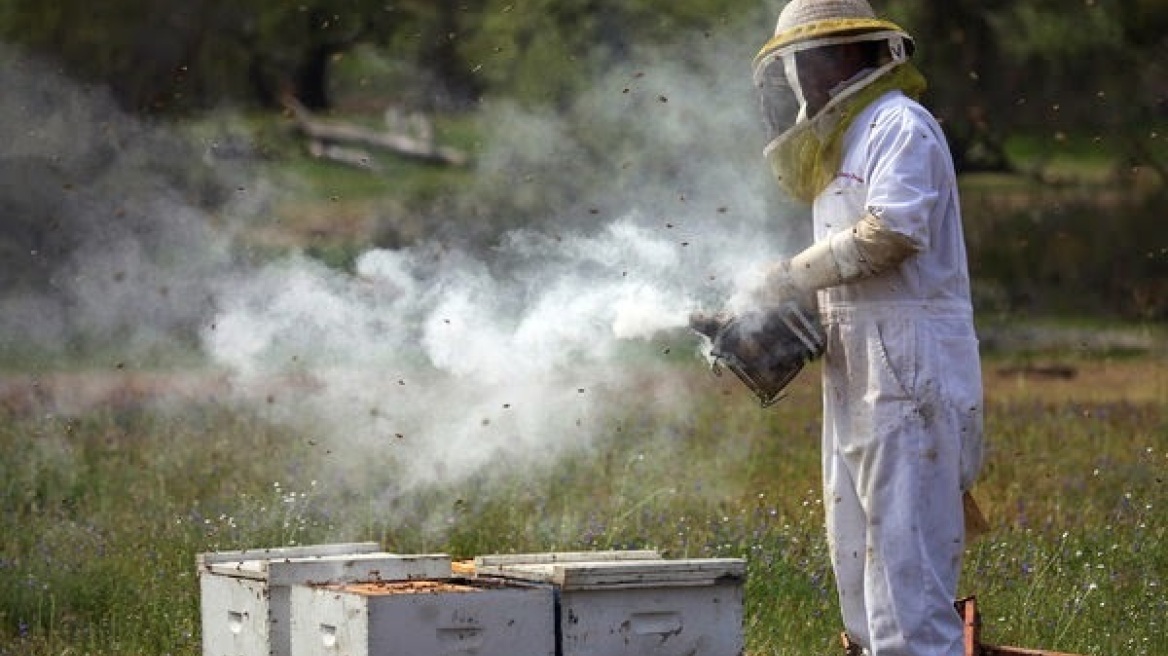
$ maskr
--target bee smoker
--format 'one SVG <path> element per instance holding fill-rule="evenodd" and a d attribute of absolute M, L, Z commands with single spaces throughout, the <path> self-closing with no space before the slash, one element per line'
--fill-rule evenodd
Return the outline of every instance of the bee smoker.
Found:
<path fill-rule="evenodd" d="M 825 333 L 814 312 L 806 310 L 792 300 L 779 305 L 734 315 L 694 313 L 689 319 L 690 328 L 709 340 L 708 356 L 715 374 L 720 375 L 723 367 L 731 370 L 759 399 L 763 407 L 768 407 L 782 398 L 782 392 L 806 364 L 822 355 L 826 346 Z"/>

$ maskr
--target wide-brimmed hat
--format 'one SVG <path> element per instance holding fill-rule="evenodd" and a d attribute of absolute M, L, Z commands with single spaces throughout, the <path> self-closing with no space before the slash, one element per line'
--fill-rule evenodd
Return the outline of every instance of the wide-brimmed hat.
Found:
<path fill-rule="evenodd" d="M 891 32 L 898 33 L 911 43 L 911 36 L 897 24 L 878 17 L 867 0 L 794 0 L 786 5 L 780 14 L 773 37 L 765 44 L 756 57 L 757 60 L 777 51 L 808 41 L 872 32 Z"/>

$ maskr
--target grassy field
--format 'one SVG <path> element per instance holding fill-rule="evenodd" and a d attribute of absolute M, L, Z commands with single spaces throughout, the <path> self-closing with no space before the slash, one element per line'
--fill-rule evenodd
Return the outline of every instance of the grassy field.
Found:
<path fill-rule="evenodd" d="M 783 403 L 763 412 L 730 377 L 715 379 L 693 358 L 667 357 L 668 375 L 680 381 L 671 403 L 631 403 L 614 392 L 608 415 L 594 419 L 582 448 L 535 467 L 500 462 L 468 479 L 390 495 L 397 474 L 391 452 L 364 453 L 365 466 L 340 470 L 321 457 L 310 428 L 269 424 L 261 412 L 219 402 L 216 377 L 192 353 L 164 358 L 166 371 L 112 370 L 101 356 L 47 360 L 17 345 L 0 356 L 0 501 L 0 656 L 200 654 L 200 634 L 195 555 L 204 551 L 375 539 L 389 552 L 446 552 L 459 559 L 485 553 L 652 547 L 671 557 L 735 556 L 748 559 L 746 634 L 749 655 L 838 655 L 838 610 L 823 536 L 818 447 L 820 430 L 818 370 L 806 371 Z M 1017 339 L 1017 312 L 1008 302 L 1006 353 L 987 348 L 985 371 L 990 457 L 976 494 L 993 528 L 968 548 L 962 594 L 978 595 L 986 641 L 1100 656 L 1159 654 L 1168 619 L 1168 547 L 1163 519 L 1168 499 L 1168 357 L 1163 348 L 1146 350 L 1144 337 L 1095 342 L 1111 329 L 1095 325 L 1043 327 L 1042 334 L 1061 333 L 1069 345 Z M 343 269 L 359 245 L 393 246 L 426 234 L 422 217 L 384 224 L 386 216 L 421 217 L 413 210 L 468 173 L 387 163 L 385 178 L 345 172 L 302 158 L 271 173 L 275 185 L 295 191 L 245 230 L 248 245 L 265 252 L 297 248 Z M 1036 201 L 1032 180 L 1015 177 L 973 180 L 968 198 L 987 215 L 1067 201 L 1061 187 Z M 1045 171 L 1067 176 L 1057 149 L 1030 145 L 1050 156 Z M 456 123 L 453 143 L 470 148 L 474 140 Z M 406 194 L 384 195 L 386 178 Z M 999 225 L 986 223 L 982 233 L 1000 235 Z M 1112 169 L 1092 161 L 1094 175 Z M 659 359 L 660 350 L 634 356 Z"/>
<path fill-rule="evenodd" d="M 370 452 L 370 469 L 343 482 L 307 447 L 312 437 L 272 426 L 246 411 L 225 409 L 193 392 L 161 405 L 138 385 L 110 383 L 101 403 L 72 414 L 55 413 L 42 396 L 9 383 L 0 402 L 0 654 L 191 655 L 200 653 L 199 601 L 194 559 L 199 551 L 371 539 L 398 553 L 445 551 L 458 558 L 497 552 L 653 547 L 672 557 L 738 556 L 748 558 L 746 641 L 750 654 L 837 654 L 837 608 L 822 534 L 818 466 L 818 371 L 805 372 L 783 404 L 762 412 L 732 380 L 714 378 L 696 362 L 679 359 L 672 364 L 689 408 L 615 405 L 591 446 L 537 468 L 510 469 L 503 463 L 458 484 L 432 487 L 384 502 L 381 491 L 393 481 L 392 464 Z M 1163 519 L 1168 503 L 1168 370 L 1162 357 L 1058 358 L 1059 368 L 993 355 L 985 363 L 991 456 L 977 493 L 993 529 L 969 547 L 962 592 L 979 598 L 986 641 L 1102 656 L 1160 654 L 1168 608 L 1168 543 Z"/>

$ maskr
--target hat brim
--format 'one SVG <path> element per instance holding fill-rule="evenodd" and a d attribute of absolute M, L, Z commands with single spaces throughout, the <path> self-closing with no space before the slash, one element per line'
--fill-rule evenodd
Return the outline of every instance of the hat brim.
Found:
<path fill-rule="evenodd" d="M 875 31 L 895 31 L 911 39 L 905 30 L 891 21 L 871 18 L 836 18 L 813 21 L 778 33 L 765 44 L 753 60 L 757 63 L 761 59 L 777 51 L 806 41 L 828 36 L 840 36 L 852 33 L 858 34 Z"/>

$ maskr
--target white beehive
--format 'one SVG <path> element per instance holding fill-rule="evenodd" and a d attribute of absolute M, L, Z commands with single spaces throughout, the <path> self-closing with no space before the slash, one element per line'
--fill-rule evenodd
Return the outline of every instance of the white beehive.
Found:
<path fill-rule="evenodd" d="M 427 581 L 319 586 L 297 586 L 292 589 L 292 656 L 448 656 L 472 654 L 476 656 L 556 656 L 554 592 L 551 586 L 461 579 Z"/>
<path fill-rule="evenodd" d="M 200 554 L 197 561 L 200 585 L 203 656 L 290 656 L 290 593 L 296 584 L 450 577 L 450 558 L 443 554 L 402 556 L 379 551 L 377 543 L 351 543 L 207 553 Z"/>
<path fill-rule="evenodd" d="M 657 557 L 633 561 L 607 552 L 602 559 L 589 560 L 591 553 L 511 556 L 487 556 L 476 558 L 477 576 L 550 583 L 557 591 L 557 621 L 561 656 L 740 656 L 744 650 L 743 593 L 746 561 L 739 559 L 663 560 Z"/>

